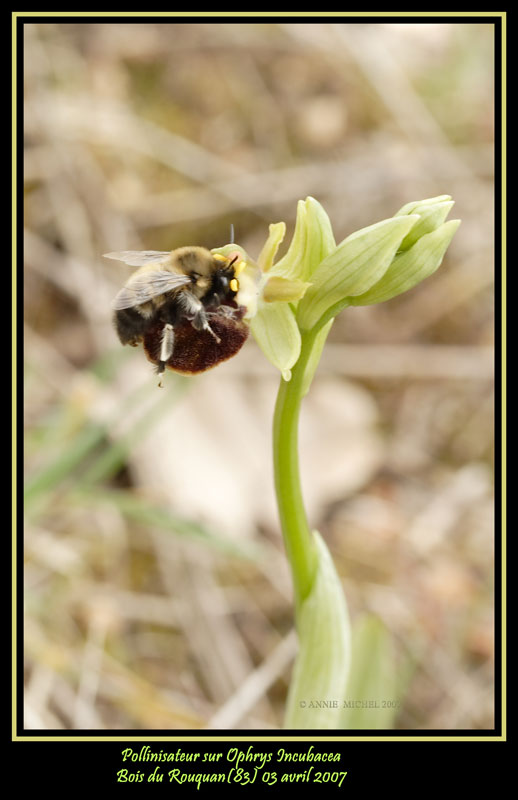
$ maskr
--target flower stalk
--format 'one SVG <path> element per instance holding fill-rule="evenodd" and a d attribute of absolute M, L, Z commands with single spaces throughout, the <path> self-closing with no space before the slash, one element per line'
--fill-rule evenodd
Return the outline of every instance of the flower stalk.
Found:
<path fill-rule="evenodd" d="M 315 548 L 304 505 L 301 486 L 299 464 L 298 439 L 299 418 L 302 400 L 305 393 L 305 375 L 315 339 L 315 332 L 310 331 L 302 333 L 300 355 L 294 367 L 289 381 L 281 380 L 275 408 L 273 426 L 273 458 L 275 487 L 280 521 L 289 562 L 292 569 L 296 607 L 298 608 L 310 591 L 316 568 Z"/>
<path fill-rule="evenodd" d="M 311 728 L 334 729 L 342 727 L 344 723 L 337 708 L 318 702 L 331 699 L 340 701 L 345 697 L 351 659 L 351 634 L 345 594 L 326 545 L 318 533 L 310 528 L 303 500 L 299 467 L 298 430 L 302 399 L 308 391 L 335 316 L 346 307 L 382 302 L 412 288 L 438 268 L 460 221 L 444 222 L 453 204 L 449 196 L 443 196 L 406 204 L 395 216 L 355 232 L 336 245 L 329 218 L 318 202 L 311 197 L 299 202 L 294 236 L 286 254 L 275 264 L 275 257 L 285 231 L 284 222 L 270 226 L 270 234 L 256 265 L 240 247 L 243 266 L 237 301 L 247 308 L 252 333 L 268 359 L 280 370 L 281 376 L 273 420 L 273 457 L 275 486 L 280 522 L 294 586 L 295 619 L 299 640 L 299 650 L 289 691 L 285 726 L 289 728 Z M 228 245 L 218 251 L 224 254 L 236 245 Z"/>

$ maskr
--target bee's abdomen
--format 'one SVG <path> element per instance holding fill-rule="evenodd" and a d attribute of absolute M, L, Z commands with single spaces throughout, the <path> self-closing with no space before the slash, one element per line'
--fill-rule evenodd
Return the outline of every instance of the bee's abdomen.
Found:
<path fill-rule="evenodd" d="M 135 308 L 128 308 L 115 311 L 114 317 L 114 323 L 117 333 L 122 344 L 135 344 L 141 340 L 143 335 L 150 324 L 150 319 L 145 317 Z"/>

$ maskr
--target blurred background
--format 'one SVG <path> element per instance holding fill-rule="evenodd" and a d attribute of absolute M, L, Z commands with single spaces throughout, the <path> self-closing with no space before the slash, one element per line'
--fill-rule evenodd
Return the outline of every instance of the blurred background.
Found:
<path fill-rule="evenodd" d="M 409 293 L 382 305 L 347 310 L 336 320 L 302 415 L 301 453 L 305 498 L 311 523 L 326 539 L 343 582 L 353 624 L 371 614 L 386 630 L 397 683 L 398 706 L 389 723 L 398 729 L 485 729 L 493 726 L 493 26 L 488 24 L 141 23 L 25 24 L 25 531 L 25 726 L 30 729 L 278 729 L 281 725 L 295 650 L 291 584 L 276 514 L 271 467 L 271 423 L 279 376 L 251 339 L 234 359 L 193 380 L 168 372 L 163 391 L 141 349 L 122 348 L 112 328 L 110 302 L 132 270 L 101 255 L 121 248 L 167 250 L 184 245 L 223 246 L 233 223 L 237 243 L 257 257 L 272 222 L 286 220 L 290 241 L 298 201 L 311 194 L 326 208 L 338 243 L 352 231 L 391 216 L 406 202 L 450 193 L 457 203 L 450 217 L 463 220 L 439 272 Z"/>

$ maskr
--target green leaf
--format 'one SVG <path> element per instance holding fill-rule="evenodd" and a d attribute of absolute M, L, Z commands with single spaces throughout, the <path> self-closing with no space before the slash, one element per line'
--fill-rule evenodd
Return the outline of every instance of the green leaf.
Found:
<path fill-rule="evenodd" d="M 347 684 L 351 650 L 349 619 L 345 597 L 341 583 L 326 545 L 316 530 L 313 534 L 315 544 L 317 567 L 311 590 L 298 609 L 297 628 L 299 639 L 299 649 L 288 696 L 285 728 L 302 729 L 336 729 L 341 727 L 341 707 Z"/>
<path fill-rule="evenodd" d="M 71 492 L 66 499 L 73 504 L 87 504 L 92 507 L 107 505 L 116 509 L 127 518 L 149 528 L 157 528 L 217 549 L 230 555 L 257 561 L 265 558 L 265 553 L 256 545 L 245 542 L 235 542 L 203 524 L 176 514 L 167 507 L 163 507 L 130 490 L 116 490 L 94 487 L 87 487 Z"/>
<path fill-rule="evenodd" d="M 33 502 L 41 496 L 53 491 L 60 482 L 70 477 L 74 470 L 85 461 L 87 457 L 103 440 L 106 434 L 106 429 L 104 425 L 92 422 L 88 422 L 73 438 L 70 443 L 63 446 L 62 450 L 53 461 L 43 467 L 27 479 L 24 492 L 24 500 L 27 511 Z"/>
<path fill-rule="evenodd" d="M 298 317 L 300 326 L 307 330 L 336 314 L 347 304 L 348 296 L 364 293 L 383 276 L 391 263 L 402 241 L 414 224 L 420 220 L 418 215 L 394 217 L 364 228 L 348 236 L 328 257 L 323 260 L 311 277 L 312 284 L 306 292 L 298 307 Z"/>
<path fill-rule="evenodd" d="M 357 306 L 379 303 L 390 299 L 409 290 L 436 271 L 442 262 L 445 253 L 460 223 L 460 220 L 452 220 L 445 223 L 432 232 L 423 236 L 408 250 L 397 255 L 381 279 L 366 292 L 357 296 L 348 298 L 348 304 Z"/>
<path fill-rule="evenodd" d="M 378 618 L 369 615 L 360 619 L 353 627 L 352 640 L 352 660 L 346 692 L 343 703 L 344 707 L 342 714 L 342 727 L 349 730 L 356 729 L 368 729 L 379 730 L 392 728 L 400 701 L 398 693 L 397 673 L 393 643 L 389 632 Z"/>

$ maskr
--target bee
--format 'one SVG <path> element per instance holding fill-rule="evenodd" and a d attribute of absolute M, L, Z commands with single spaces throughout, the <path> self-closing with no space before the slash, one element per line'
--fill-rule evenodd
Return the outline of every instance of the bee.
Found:
<path fill-rule="evenodd" d="M 190 375 L 202 372 L 235 355 L 242 346 L 248 335 L 248 327 L 243 319 L 247 309 L 237 304 L 236 300 L 239 284 L 237 276 L 245 266 L 238 251 L 228 256 L 214 254 L 202 247 L 187 246 L 169 252 L 155 251 L 124 251 L 108 253 L 104 256 L 138 268 L 113 300 L 114 324 L 121 343 L 136 346 L 142 343 L 147 356 L 157 367 L 160 387 L 166 366 L 177 372 Z"/>

